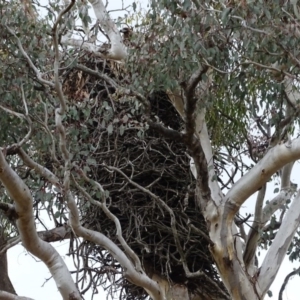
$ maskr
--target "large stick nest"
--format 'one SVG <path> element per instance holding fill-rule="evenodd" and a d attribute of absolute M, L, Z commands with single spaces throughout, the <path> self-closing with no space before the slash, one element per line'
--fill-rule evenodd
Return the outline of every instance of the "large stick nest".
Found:
<path fill-rule="evenodd" d="M 185 285 L 192 294 L 207 295 L 207 299 L 222 298 L 215 285 L 225 290 L 219 278 L 208 249 L 208 241 L 206 225 L 200 210 L 195 202 L 194 191 L 194 181 L 190 171 L 189 159 L 185 145 L 162 137 L 144 122 L 141 105 L 134 99 L 123 97 L 105 82 L 83 72 L 74 69 L 65 75 L 64 91 L 68 96 L 71 108 L 66 121 L 71 142 L 70 147 L 75 155 L 73 159 L 86 171 L 89 177 L 99 182 L 107 192 L 109 209 L 120 221 L 124 239 L 140 258 L 147 274 L 157 274 L 175 284 Z M 148 296 L 143 289 L 132 284 L 121 276 L 121 267 L 103 248 L 84 241 L 78 251 L 86 263 L 83 273 L 85 279 L 89 276 L 89 282 L 95 290 L 99 284 L 112 287 L 113 292 L 117 289 L 121 290 L 120 299 L 144 299 Z M 78 193 L 78 197 L 82 212 L 82 221 L 86 227 L 100 231 L 120 246 L 116 236 L 116 225 L 107 217 L 101 209 L 91 204 Z M 151 94 L 148 98 L 151 103 L 151 112 L 153 120 L 179 131 L 182 124 L 181 119 L 169 101 L 167 95 L 162 91 Z M 184 253 L 184 258 L 181 257 L 172 231 L 170 214 L 152 197 L 127 181 L 119 172 L 107 170 L 107 166 L 117 167 L 132 180 L 161 198 L 174 212 L 176 219 L 176 228 L 178 232 L 178 240 Z M 80 62 L 86 66 L 107 74 L 118 81 L 123 80 L 116 73 L 109 62 L 95 62 L 93 57 Z M 201 271 L 206 275 L 192 278 L 186 276 L 182 265 L 183 258 L 191 272 Z M 80 182 L 96 200 L 101 200 L 99 193 L 92 185 Z"/>

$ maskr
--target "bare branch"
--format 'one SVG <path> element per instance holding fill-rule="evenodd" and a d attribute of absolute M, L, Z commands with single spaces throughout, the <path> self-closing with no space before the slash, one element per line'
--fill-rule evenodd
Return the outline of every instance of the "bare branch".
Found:
<path fill-rule="evenodd" d="M 40 259 L 46 264 L 54 279 L 63 298 L 67 300 L 72 296 L 76 299 L 82 299 L 62 258 L 53 247 L 39 238 L 36 231 L 32 207 L 33 202 L 32 197 L 28 188 L 18 175 L 10 167 L 5 160 L 3 153 L 0 150 L 0 179 L 5 187 L 9 195 L 15 202 L 16 211 L 19 217 L 16 222 L 18 227 L 21 239 L 24 246 L 27 250 Z"/>
<path fill-rule="evenodd" d="M 263 216 L 261 224 L 264 230 L 266 230 L 265 224 L 269 221 L 272 215 L 279 209 L 283 208 L 283 205 L 288 202 L 286 201 L 291 200 L 291 199 L 296 190 L 291 188 L 287 189 L 282 189 L 279 194 L 274 197 L 268 204 L 266 204 L 263 210 Z"/>
<path fill-rule="evenodd" d="M 202 111 L 202 112 L 197 115 L 196 122 L 196 129 L 206 160 L 209 179 L 208 183 L 210 188 L 211 194 L 213 200 L 217 204 L 221 203 L 221 202 L 223 198 L 223 194 L 221 190 L 217 180 L 216 179 L 216 175 L 214 166 L 213 153 L 211 143 L 209 136 L 205 119 L 205 110 Z"/>
<path fill-rule="evenodd" d="M 211 191 L 209 186 L 210 182 L 209 178 L 208 165 L 202 145 L 197 135 L 196 128 L 195 120 L 196 114 L 196 106 L 198 99 L 195 94 L 195 90 L 203 75 L 208 71 L 208 67 L 206 65 L 205 67 L 198 69 L 190 78 L 187 82 L 183 82 L 181 85 L 184 91 L 185 111 L 185 123 L 186 131 L 184 140 L 193 158 L 195 165 L 197 173 L 197 182 L 199 185 L 198 196 L 199 202 L 203 209 L 210 199 L 211 195 Z M 200 103 L 203 105 L 202 110 L 206 108 L 205 107 L 204 101 Z M 205 110 L 204 110 L 200 117 L 205 116 Z"/>
<path fill-rule="evenodd" d="M 262 264 L 258 278 L 257 282 L 257 286 L 262 290 L 262 296 L 267 292 L 277 273 L 285 256 L 289 246 L 300 223 L 300 190 L 297 195 L 293 201 L 283 220 L 282 224 L 278 231 L 274 240 Z"/>
<path fill-rule="evenodd" d="M 202 68 L 200 68 L 195 72 L 191 76 L 188 81 L 182 83 L 181 86 L 182 86 L 184 91 L 185 113 L 186 132 L 187 138 L 187 143 L 189 147 L 191 146 L 194 133 L 195 133 L 195 118 L 196 104 L 199 99 L 197 97 L 195 93 L 195 90 L 198 84 L 201 80 L 203 75 L 207 72 L 209 68 L 206 66 Z M 204 103 L 202 103 L 203 105 L 204 107 Z"/>
<path fill-rule="evenodd" d="M 225 198 L 228 203 L 234 206 L 236 211 L 238 211 L 239 207 L 256 191 L 266 182 L 267 182 L 272 175 L 287 164 L 300 158 L 300 138 L 296 138 L 290 143 L 281 144 L 277 145 L 270 149 L 262 159 L 246 174 L 238 181 L 234 184 L 230 191 L 227 194 Z"/>
<path fill-rule="evenodd" d="M 115 81 L 105 74 L 99 72 L 86 67 L 80 64 L 75 65 L 75 69 L 77 69 L 87 73 L 88 74 L 95 76 L 98 78 L 103 80 L 109 84 L 117 90 L 119 94 L 124 95 L 128 95 L 135 96 L 144 106 L 146 111 L 146 115 L 148 115 L 150 111 L 150 104 L 147 98 L 141 94 L 133 90 L 127 89 L 122 87 L 115 82 Z"/>
<path fill-rule="evenodd" d="M 51 156 L 54 162 L 56 162 L 59 166 L 59 162 L 56 156 L 56 143 L 53 135 L 51 131 L 48 126 L 48 114 L 47 107 L 46 103 L 43 102 L 40 95 L 38 97 L 41 103 L 43 104 L 45 117 L 44 118 L 44 122 L 38 119 L 34 120 L 41 125 L 45 130 L 46 132 L 50 137 L 52 142 L 52 146 L 50 150 Z"/>
<path fill-rule="evenodd" d="M 105 74 L 103 73 L 101 73 L 95 70 L 93 70 L 83 65 L 79 64 L 77 64 L 74 68 L 82 71 L 86 73 L 97 77 L 98 78 L 103 80 L 116 89 L 120 88 L 118 84 L 111 78 Z"/>
<path fill-rule="evenodd" d="M 61 184 L 59 178 L 49 170 L 45 167 L 33 161 L 26 153 L 22 148 L 18 148 L 17 151 L 18 156 L 21 158 L 25 165 L 34 170 L 40 175 L 45 178 L 51 183 L 59 189 L 61 190 Z"/>
<path fill-rule="evenodd" d="M 0 300 L 34 300 L 31 298 L 25 297 L 14 295 L 16 294 L 12 294 L 5 291 L 0 291 Z"/>
<path fill-rule="evenodd" d="M 107 207 L 106 202 L 105 192 L 103 188 L 99 183 L 94 181 L 90 179 L 81 171 L 80 173 L 85 180 L 90 183 L 91 183 L 97 187 L 101 193 L 102 197 L 102 203 L 93 199 L 77 182 L 73 177 L 73 179 L 76 186 L 81 192 L 84 196 L 86 198 L 93 204 L 101 208 L 109 219 L 111 219 L 115 224 L 117 233 L 116 235 L 120 243 L 127 254 L 132 260 L 133 261 L 138 272 L 142 272 L 142 269 L 140 260 L 134 251 L 130 248 L 128 244 L 123 237 L 121 225 L 119 220 L 115 215 L 111 213 Z"/>
<path fill-rule="evenodd" d="M 290 278 L 295 275 L 299 274 L 300 270 L 300 267 L 298 267 L 298 268 L 289 273 L 285 278 L 283 283 L 280 289 L 279 293 L 278 300 L 283 300 L 283 294 L 284 290 L 287 285 Z"/>
<path fill-rule="evenodd" d="M 169 138 L 175 141 L 182 142 L 184 141 L 184 135 L 175 130 L 168 128 L 167 128 L 161 124 L 153 122 L 149 120 L 147 122 L 149 125 L 149 127 L 154 129 L 158 132 L 162 134 L 164 137 Z"/>
<path fill-rule="evenodd" d="M 70 227 L 66 224 L 65 224 L 62 226 L 56 227 L 52 229 L 43 231 L 38 231 L 37 233 L 40 238 L 44 241 L 49 243 L 61 241 L 68 239 L 72 238 L 71 237 L 72 232 Z"/>
<path fill-rule="evenodd" d="M 66 196 L 67 200 L 68 207 L 70 211 L 70 223 L 76 235 L 90 241 L 102 246 L 120 263 L 124 270 L 124 276 L 130 281 L 135 284 L 144 288 L 150 295 L 154 300 L 163 300 L 164 296 L 163 292 L 157 283 L 151 279 L 143 272 L 138 272 L 122 250 L 114 243 L 111 240 L 101 233 L 91 230 L 85 228 L 80 224 L 79 217 L 79 213 L 74 199 L 69 189 Z"/>
<path fill-rule="evenodd" d="M 89 0 L 90 4 L 91 3 L 97 18 L 97 26 L 100 25 L 104 32 L 110 43 L 108 48 L 106 44 L 100 47 L 94 45 L 91 38 L 89 34 L 89 30 L 84 24 L 84 30 L 87 34 L 88 38 L 88 42 L 81 40 L 72 38 L 69 36 L 64 36 L 60 39 L 63 44 L 86 50 L 87 51 L 98 57 L 101 57 L 106 59 L 110 59 L 118 61 L 124 61 L 127 56 L 127 50 L 124 44 L 121 36 L 119 31 L 114 22 L 110 18 L 105 6 L 101 0 Z"/>
<path fill-rule="evenodd" d="M 202 77 L 209 69 L 209 67 L 207 66 L 203 66 L 205 67 L 200 68 L 192 74 L 192 75 L 187 82 L 183 83 L 184 90 L 186 94 L 186 97 L 190 99 L 189 101 L 191 101 L 194 94 L 195 89 L 198 84 L 202 79 Z"/>
<path fill-rule="evenodd" d="M 13 35 L 16 40 L 20 51 L 27 61 L 28 63 L 35 73 L 39 82 L 43 84 L 47 85 L 53 88 L 54 88 L 54 83 L 50 81 L 48 81 L 42 78 L 42 74 L 40 72 L 37 68 L 32 61 L 29 56 L 24 49 L 20 40 L 12 29 L 5 25 L 5 26 L 9 32 Z"/>
<path fill-rule="evenodd" d="M 171 227 L 176 245 L 181 258 L 182 265 L 186 275 L 189 278 L 193 278 L 201 276 L 205 277 L 208 281 L 213 284 L 218 291 L 227 299 L 227 295 L 219 288 L 219 286 L 214 283 L 209 279 L 205 273 L 200 270 L 196 272 L 190 272 L 186 262 L 186 258 L 185 255 L 178 238 L 178 233 L 176 227 L 176 220 L 175 215 L 172 209 L 158 196 L 154 194 L 148 189 L 143 187 L 129 178 L 129 177 L 118 168 L 110 166 L 105 166 L 106 168 L 110 170 L 115 171 L 122 175 L 128 182 L 142 191 L 147 194 L 152 198 L 162 207 L 170 214 L 171 220 Z"/>
<path fill-rule="evenodd" d="M 118 29 L 115 24 L 111 19 L 106 11 L 106 9 L 102 1 L 103 0 L 89 0 L 89 1 L 93 8 L 100 25 L 108 36 L 110 40 L 111 46 L 107 53 L 104 53 L 108 58 L 116 60 L 125 60 L 127 56 L 127 50 L 124 44 L 123 43 L 122 38 Z"/>
<path fill-rule="evenodd" d="M 21 242 L 21 240 L 20 236 L 19 236 L 12 238 L 7 241 L 0 249 L 0 255 L 4 254 L 5 253 L 11 248 L 12 248 Z"/>
<path fill-rule="evenodd" d="M 262 221 L 261 225 L 264 226 L 269 221 L 271 217 L 277 210 L 282 208 L 285 203 L 292 198 L 293 195 L 296 191 L 296 189 L 291 186 L 290 177 L 294 162 L 291 162 L 283 167 L 282 169 L 281 180 L 281 190 L 279 194 L 266 204 L 263 210 L 263 214 Z"/>
<path fill-rule="evenodd" d="M 60 12 L 53 27 L 52 31 L 54 48 L 55 52 L 54 69 L 55 89 L 58 94 L 58 97 L 60 101 L 60 109 L 59 113 L 60 115 L 64 115 L 66 109 L 66 105 L 62 88 L 59 78 L 59 60 L 60 56 L 59 47 L 58 42 L 59 44 L 58 30 L 58 26 L 64 14 L 65 14 L 72 8 L 75 3 L 75 0 L 71 0 L 70 4 L 64 9 Z"/>
<path fill-rule="evenodd" d="M 260 231 L 263 226 L 262 222 L 263 216 L 263 209 L 262 211 L 266 190 L 266 184 L 264 184 L 260 190 L 257 196 L 255 208 L 255 212 L 253 226 L 252 226 L 248 235 L 244 252 L 243 257 L 246 268 L 248 268 L 255 254 L 257 246 L 257 243 L 260 237 Z"/>
<path fill-rule="evenodd" d="M 37 232 L 38 236 L 44 241 L 49 243 L 52 242 L 63 241 L 61 240 L 69 239 L 71 236 L 71 229 L 67 224 L 63 224 L 65 225 L 54 228 L 50 230 L 41 231 Z M 21 242 L 21 238 L 22 237 L 18 236 L 8 240 L 0 249 L 0 255 L 4 253 L 9 249 L 13 247 Z"/>
<path fill-rule="evenodd" d="M 290 178 L 291 174 L 294 164 L 294 162 L 292 162 L 283 167 L 281 177 L 281 189 L 285 189 L 290 188 L 291 184 L 291 182 Z"/>
<path fill-rule="evenodd" d="M 279 69 L 273 66 L 269 66 L 262 64 L 256 62 L 248 59 L 245 59 L 247 60 L 239 65 L 247 65 L 252 64 L 260 68 L 266 69 L 279 74 L 283 74 L 289 78 L 292 79 L 297 79 L 297 76 L 296 76 L 285 71 L 281 69 Z"/>

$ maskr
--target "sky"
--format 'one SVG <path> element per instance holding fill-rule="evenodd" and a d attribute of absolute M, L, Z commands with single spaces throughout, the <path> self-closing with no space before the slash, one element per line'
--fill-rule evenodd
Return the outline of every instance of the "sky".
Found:
<path fill-rule="evenodd" d="M 46 300 L 60 299 L 60 295 L 57 290 L 56 286 L 48 270 L 44 264 L 35 258 L 24 249 L 21 245 L 17 245 L 8 251 L 9 274 L 13 284 L 18 294 L 22 296 L 27 296 L 37 300 L 39 299 Z M 266 299 L 278 299 L 278 292 L 286 275 L 294 269 L 300 267 L 300 262 L 294 263 L 293 264 L 286 258 L 271 288 L 273 294 L 273 298 L 266 297 Z M 299 295 L 300 277 L 295 275 L 294 278 L 290 281 L 285 290 L 283 299 L 288 300 L 298 300 L 300 297 Z M 69 267 L 69 270 L 74 270 L 72 259 L 65 254 L 68 252 L 68 241 L 52 243 L 62 256 Z M 109 3 L 108 10 L 117 10 L 122 4 L 126 7 L 134 1 L 130 0 L 121 1 L 111 0 Z M 255 199 L 255 194 L 243 205 L 242 212 L 247 213 L 254 211 Z M 297 182 L 300 176 L 300 166 L 298 163 L 293 171 L 292 178 L 293 182 Z M 270 199 L 274 196 L 273 192 L 274 188 L 273 186 L 268 186 L 266 199 Z M 105 299 L 106 293 L 100 290 L 99 294 L 93 297 L 95 299 Z M 147 4 L 147 0 L 139 1 L 144 8 Z M 113 14 L 114 17 L 118 16 L 121 12 L 115 11 Z M 262 261 L 264 255 L 262 250 L 262 253 L 258 260 Z M 43 0 L 44 4 L 45 4 L 49 1 Z M 87 295 L 86 300 L 91 298 Z"/>

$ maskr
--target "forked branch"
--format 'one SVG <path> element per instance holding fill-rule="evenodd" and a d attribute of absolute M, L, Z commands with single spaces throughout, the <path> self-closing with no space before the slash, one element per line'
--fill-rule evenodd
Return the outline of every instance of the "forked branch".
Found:
<path fill-rule="evenodd" d="M 15 204 L 16 212 L 19 216 L 16 222 L 23 245 L 28 251 L 43 261 L 49 269 L 63 298 L 67 300 L 71 297 L 74 299 L 82 299 L 62 258 L 51 245 L 41 240 L 38 236 L 35 228 L 34 217 L 32 208 L 33 202 L 31 194 L 28 188 L 22 180 L 12 169 L 7 163 L 1 149 L 0 154 L 0 178 L 8 194 L 14 200 Z"/>

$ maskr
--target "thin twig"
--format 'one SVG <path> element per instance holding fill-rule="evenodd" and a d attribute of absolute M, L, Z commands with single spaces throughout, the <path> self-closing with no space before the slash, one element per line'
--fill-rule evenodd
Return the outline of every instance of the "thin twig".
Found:
<path fill-rule="evenodd" d="M 140 272 L 143 272 L 143 269 L 142 269 L 140 260 L 136 254 L 128 244 L 123 237 L 121 225 L 119 219 L 112 213 L 110 211 L 107 207 L 106 202 L 105 192 L 103 188 L 99 183 L 94 181 L 90 179 L 85 175 L 83 171 L 79 170 L 81 175 L 84 179 L 86 181 L 94 185 L 98 188 L 101 193 L 102 198 L 102 202 L 97 201 L 92 198 L 85 190 L 84 188 L 80 186 L 73 176 L 72 177 L 73 180 L 76 186 L 84 196 L 86 198 L 93 204 L 101 208 L 108 218 L 112 220 L 115 224 L 117 233 L 116 235 L 120 243 L 126 252 L 135 264 L 136 269 Z"/>
<path fill-rule="evenodd" d="M 298 267 L 298 268 L 291 272 L 286 276 L 282 285 L 279 292 L 278 300 L 282 300 L 283 298 L 283 294 L 284 290 L 286 287 L 290 278 L 295 275 L 300 273 L 300 267 Z"/>
<path fill-rule="evenodd" d="M 20 40 L 12 29 L 5 25 L 5 26 L 7 29 L 15 38 L 20 51 L 27 61 L 28 63 L 35 73 L 39 82 L 45 85 L 47 85 L 53 88 L 55 87 L 54 83 L 50 81 L 46 80 L 42 78 L 42 74 L 40 72 L 37 68 L 32 61 L 29 56 L 24 49 Z"/>

